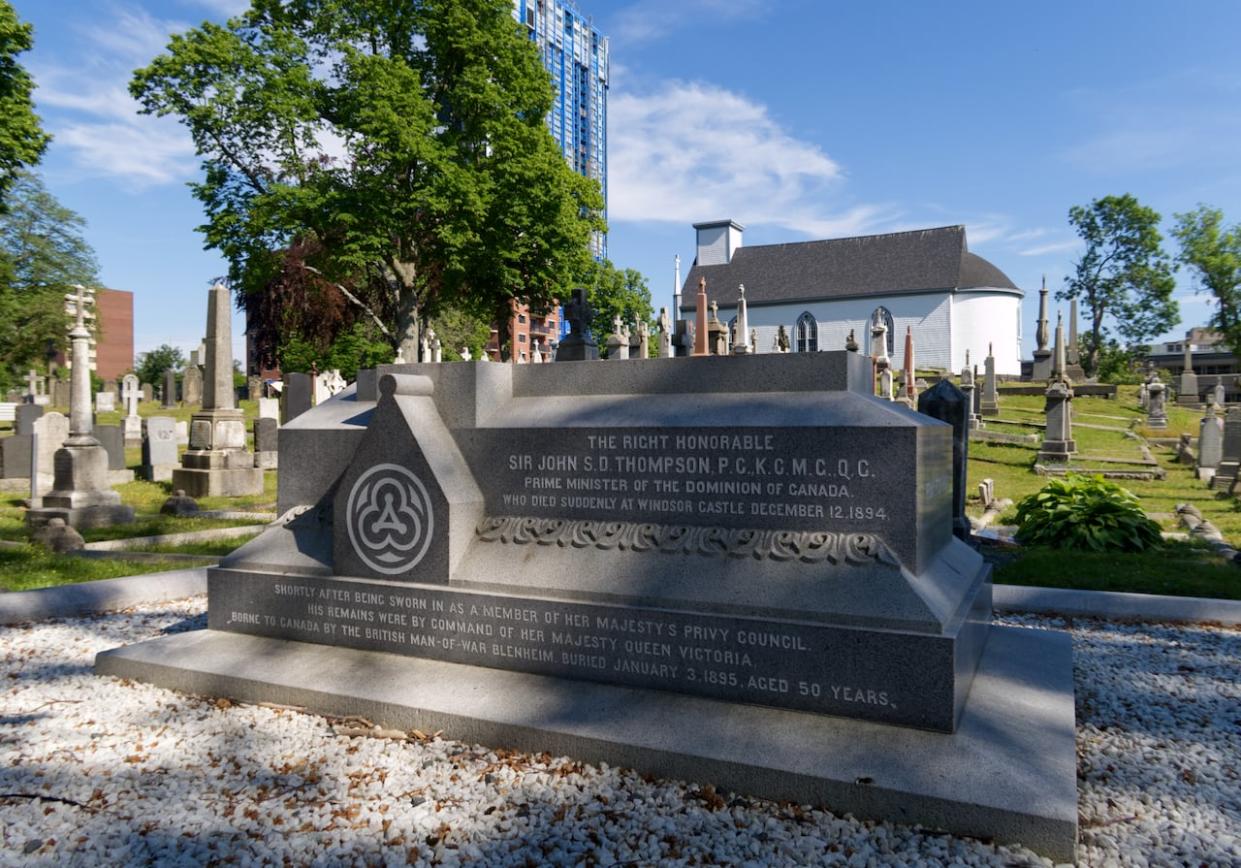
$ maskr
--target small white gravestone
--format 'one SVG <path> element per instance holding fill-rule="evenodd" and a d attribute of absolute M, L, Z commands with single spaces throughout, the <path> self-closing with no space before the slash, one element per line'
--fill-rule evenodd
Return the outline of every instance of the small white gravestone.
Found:
<path fill-rule="evenodd" d="M 279 420 L 279 398 L 258 398 L 258 418 L 269 418 Z"/>
<path fill-rule="evenodd" d="M 467 346 L 461 348 L 461 356 L 464 361 L 471 361 L 471 349 Z"/>
<path fill-rule="evenodd" d="M 142 397 L 140 382 L 137 376 L 131 373 L 123 377 L 121 395 L 125 411 L 125 415 L 122 422 L 125 440 L 137 442 L 141 440 L 142 436 L 141 420 L 138 415 L 138 405 Z"/>
<path fill-rule="evenodd" d="M 320 404 L 346 389 L 348 384 L 338 370 L 334 369 L 319 374 L 315 377 L 314 388 L 316 405 Z"/>
<path fill-rule="evenodd" d="M 116 408 L 115 395 L 110 391 L 105 390 L 97 393 L 96 398 L 96 411 L 101 413 L 114 412 Z"/>
<path fill-rule="evenodd" d="M 189 442 L 189 435 L 188 422 L 184 420 L 176 421 L 175 429 L 176 435 L 176 441 L 179 446 L 187 446 Z"/>

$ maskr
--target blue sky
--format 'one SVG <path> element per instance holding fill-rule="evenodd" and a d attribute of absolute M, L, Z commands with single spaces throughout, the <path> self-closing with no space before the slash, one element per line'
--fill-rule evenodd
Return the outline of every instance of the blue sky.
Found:
<path fill-rule="evenodd" d="M 1025 335 L 1032 336 L 1040 275 L 1058 288 L 1080 250 L 1066 221 L 1068 207 L 1108 194 L 1132 193 L 1166 217 L 1206 201 L 1241 223 L 1241 4 L 1227 0 L 1064 3 L 851 3 L 816 0 L 578 0 L 611 40 L 609 251 L 614 262 L 646 273 L 657 305 L 671 303 L 673 256 L 679 252 L 686 272 L 693 257 L 693 222 L 730 216 L 745 225 L 748 245 L 964 223 L 971 249 L 990 259 L 1027 291 Z M 36 77 L 38 108 L 54 138 L 41 170 L 53 194 L 88 220 L 87 236 L 100 257 L 104 284 L 135 291 L 135 343 L 139 352 L 167 342 L 188 349 L 203 335 L 207 282 L 227 269 L 194 230 L 203 215 L 184 184 L 198 173 L 191 142 L 175 121 L 139 117 L 126 91 L 129 72 L 158 53 L 172 31 L 238 11 L 244 0 L 14 0 L 18 13 L 36 27 L 36 48 L 23 59 Z M 1205 321 L 1209 304 L 1182 272 L 1178 290 L 1184 328 Z M 236 355 L 241 358 L 241 320 L 235 320 Z"/>

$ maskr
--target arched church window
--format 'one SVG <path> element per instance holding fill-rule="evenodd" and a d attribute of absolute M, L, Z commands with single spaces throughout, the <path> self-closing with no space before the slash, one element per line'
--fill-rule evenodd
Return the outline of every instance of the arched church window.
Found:
<path fill-rule="evenodd" d="M 893 357 L 895 350 L 895 328 L 893 316 L 887 308 L 880 305 L 872 314 L 870 320 L 871 328 L 880 323 L 886 327 L 886 348 L 888 357 Z M 877 348 L 872 348 L 870 355 L 874 356 L 878 355 Z M 868 333 L 867 342 L 869 347 L 871 338 Z"/>
<path fill-rule="evenodd" d="M 795 348 L 797 352 L 818 352 L 817 322 L 813 315 L 807 311 L 798 318 L 795 329 Z"/>

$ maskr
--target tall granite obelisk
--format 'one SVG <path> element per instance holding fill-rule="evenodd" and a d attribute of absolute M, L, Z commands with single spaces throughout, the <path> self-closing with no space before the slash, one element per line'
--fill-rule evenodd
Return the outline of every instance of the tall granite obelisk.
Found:
<path fill-rule="evenodd" d="M 1052 375 L 1052 353 L 1048 348 L 1049 336 L 1048 302 L 1048 292 L 1044 275 L 1039 295 L 1039 312 L 1036 331 L 1037 346 L 1033 353 L 1033 363 L 1032 380 L 1048 380 Z"/>
<path fill-rule="evenodd" d="M 69 333 L 72 349 L 69 437 L 53 456 L 54 477 L 53 490 L 42 498 L 42 507 L 27 510 L 26 520 L 28 527 L 41 527 L 56 517 L 62 519 L 68 525 L 81 529 L 133 522 L 133 508 L 122 504 L 120 495 L 109 487 L 108 452 L 93 435 L 89 347 L 91 334 L 84 324 L 84 289 L 79 286 L 76 306 L 76 323 Z"/>
<path fill-rule="evenodd" d="M 182 467 L 173 471 L 173 489 L 183 489 L 189 497 L 221 495 L 232 496 L 259 494 L 263 489 L 263 471 L 255 466 L 255 456 L 246 449 L 246 433 L 243 413 L 236 407 L 232 362 L 230 289 L 218 283 L 209 292 L 206 352 L 206 373 L 203 395 L 203 409 L 191 417 L 189 450 L 182 457 Z"/>

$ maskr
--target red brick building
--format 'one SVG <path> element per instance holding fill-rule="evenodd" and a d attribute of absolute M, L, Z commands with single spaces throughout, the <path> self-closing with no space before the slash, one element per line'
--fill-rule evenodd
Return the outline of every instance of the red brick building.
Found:
<path fill-rule="evenodd" d="M 514 301 L 512 305 L 513 314 L 509 322 L 511 345 L 511 363 L 532 362 L 536 345 L 543 361 L 551 361 L 552 343 L 558 343 L 560 338 L 561 312 L 559 306 L 554 306 L 543 316 L 533 316 L 528 306 Z M 499 361 L 498 329 L 493 327 L 485 350 L 492 361 Z"/>
<path fill-rule="evenodd" d="M 101 380 L 118 380 L 125 374 L 135 369 L 133 317 L 133 292 L 98 287 L 97 289 L 86 289 L 84 319 L 93 332 L 90 350 L 91 367 Z M 66 297 L 66 315 L 76 317 L 76 293 L 68 293 Z M 63 366 L 67 363 L 63 353 L 57 357 L 57 363 Z"/>

